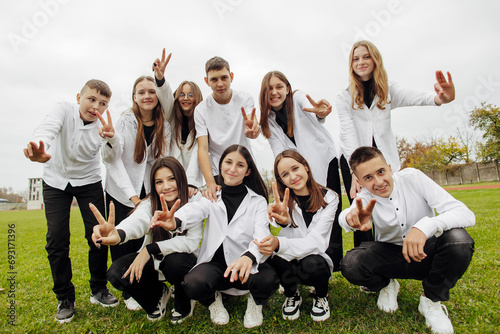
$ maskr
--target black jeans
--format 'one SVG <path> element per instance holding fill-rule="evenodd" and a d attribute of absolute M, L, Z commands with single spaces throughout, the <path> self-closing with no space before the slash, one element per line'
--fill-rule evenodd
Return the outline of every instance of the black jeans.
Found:
<path fill-rule="evenodd" d="M 249 290 L 253 297 L 257 305 L 262 305 L 277 290 L 279 283 L 278 277 L 274 269 L 267 263 L 260 264 L 258 267 L 259 272 L 255 274 L 251 274 L 245 284 L 241 284 L 240 280 L 231 283 L 229 276 L 225 279 L 223 276 L 227 266 L 216 262 L 208 262 L 197 265 L 188 275 L 185 276 L 183 284 L 187 295 L 192 299 L 197 300 L 202 304 L 209 307 L 215 300 L 215 292 L 232 288 L 240 290 Z"/>
<path fill-rule="evenodd" d="M 152 257 L 144 267 L 140 281 L 131 283 L 128 276 L 124 278 L 123 276 L 136 257 L 138 253 L 132 253 L 123 256 L 114 262 L 111 266 L 108 272 L 108 278 L 111 284 L 117 289 L 127 293 L 137 301 L 149 315 L 154 312 L 162 295 L 164 283 L 159 280 L 158 273 L 155 269 Z M 177 312 L 186 315 L 190 312 L 190 300 L 187 296 L 181 284 L 184 277 L 196 263 L 196 256 L 191 253 L 173 253 L 164 257 L 160 265 L 160 269 L 168 282 L 175 286 L 175 295 L 174 306 Z"/>
<path fill-rule="evenodd" d="M 340 180 L 338 159 L 336 157 L 330 162 L 327 174 L 327 183 L 326 187 L 334 191 L 338 195 L 339 201 L 335 215 L 332 229 L 329 242 L 329 246 L 326 252 L 329 257 L 331 258 L 334 266 L 333 269 L 335 271 L 340 271 L 340 263 L 342 259 L 343 254 L 342 230 L 338 222 L 338 218 L 342 208 L 342 202 L 341 185 Z"/>
<path fill-rule="evenodd" d="M 71 261 L 69 257 L 70 239 L 70 228 L 69 223 L 71 203 L 76 196 L 85 227 L 85 237 L 89 246 L 88 261 L 90 276 L 90 285 L 92 294 L 106 288 L 107 281 L 106 276 L 108 250 L 107 246 L 96 247 L 91 239 L 93 227 L 98 224 L 89 207 L 89 203 L 93 203 L 104 217 L 104 197 L 101 181 L 96 183 L 77 187 L 73 187 L 68 183 L 67 187 L 63 190 L 52 187 L 43 182 L 43 192 L 45 207 L 45 213 L 47 221 L 46 248 L 54 282 L 53 290 L 59 300 L 67 299 L 75 301 L 75 288 L 71 281 L 72 277 Z"/>
<path fill-rule="evenodd" d="M 292 297 L 297 290 L 298 284 L 302 284 L 315 287 L 317 296 L 321 298 L 327 296 L 328 292 L 328 281 L 331 275 L 329 266 L 325 259 L 319 255 L 310 255 L 300 260 L 287 261 L 276 255 L 267 261 L 276 271 L 280 279 L 280 283 L 283 287 L 285 291 L 285 296 Z"/>
<path fill-rule="evenodd" d="M 457 228 L 446 231 L 438 238 L 434 237 L 429 238 L 424 247 L 424 251 L 428 256 L 420 262 L 411 261 L 411 263 L 407 263 L 402 254 L 402 247 L 394 244 L 378 242 L 363 242 L 360 246 L 348 251 L 342 262 L 342 274 L 352 284 L 365 286 L 373 291 L 379 291 L 389 284 L 390 278 L 412 279 L 421 280 L 426 297 L 434 301 L 449 301 L 449 291 L 463 275 L 469 266 L 474 250 L 474 242 L 465 229 Z"/>

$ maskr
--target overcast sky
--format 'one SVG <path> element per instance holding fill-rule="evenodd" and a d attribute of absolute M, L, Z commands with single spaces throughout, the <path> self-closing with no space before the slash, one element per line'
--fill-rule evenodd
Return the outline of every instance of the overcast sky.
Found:
<path fill-rule="evenodd" d="M 131 106 L 131 89 L 136 77 L 151 73 L 151 64 L 164 47 L 174 54 L 165 73 L 174 90 L 182 80 L 191 80 L 199 84 L 205 97 L 211 92 L 203 80 L 205 61 L 218 54 L 228 60 L 234 74 L 233 89 L 248 91 L 253 95 L 258 110 L 258 96 L 262 78 L 269 70 L 280 70 L 289 78 L 293 89 L 302 89 L 316 99 L 324 98 L 333 103 L 338 93 L 347 86 L 348 72 L 347 54 L 353 42 L 362 39 L 369 39 L 380 49 L 390 79 L 408 87 L 433 90 L 436 70 L 451 71 L 456 87 L 456 101 L 441 107 L 402 108 L 393 112 L 392 121 L 395 134 L 409 139 L 450 136 L 467 119 L 466 112 L 481 101 L 500 104 L 500 73 L 499 58 L 500 3 L 496 1 L 362 1 L 234 0 L 134 1 L 24 0 L 1 2 L 0 89 L 2 100 L 0 130 L 2 160 L 0 172 L 0 185 L 20 190 L 27 188 L 28 178 L 42 176 L 42 166 L 26 159 L 22 152 L 37 125 L 56 102 L 62 100 L 74 101 L 83 84 L 90 78 L 103 79 L 114 91 L 109 108 L 115 122 L 123 110 Z M 272 169 L 273 157 L 267 141 L 261 136 L 252 142 L 259 168 Z M 338 116 L 336 110 L 327 118 L 327 125 L 338 145 Z"/>

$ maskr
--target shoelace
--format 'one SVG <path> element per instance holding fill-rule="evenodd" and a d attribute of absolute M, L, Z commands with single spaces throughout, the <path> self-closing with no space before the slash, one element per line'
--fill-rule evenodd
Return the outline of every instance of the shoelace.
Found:
<path fill-rule="evenodd" d="M 316 297 L 314 306 L 318 308 L 324 309 L 327 304 L 327 299 L 325 298 L 317 298 Z"/>
<path fill-rule="evenodd" d="M 295 300 L 297 296 L 298 295 L 295 295 L 291 297 L 287 297 L 287 300 L 286 307 L 291 307 L 295 306 Z"/>
<path fill-rule="evenodd" d="M 448 312 L 446 306 L 440 303 L 433 303 L 429 305 L 430 310 L 434 313 L 440 313 L 441 309 L 444 312 L 447 317 L 448 317 Z"/>

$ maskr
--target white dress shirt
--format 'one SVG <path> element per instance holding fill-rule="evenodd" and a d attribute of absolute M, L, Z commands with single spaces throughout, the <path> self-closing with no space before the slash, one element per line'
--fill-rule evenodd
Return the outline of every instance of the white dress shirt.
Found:
<path fill-rule="evenodd" d="M 445 231 L 455 228 L 463 228 L 475 225 L 475 214 L 461 202 L 452 197 L 449 193 L 419 170 L 411 168 L 407 168 L 393 174 L 394 184 L 393 190 L 389 198 L 383 198 L 372 194 L 364 187 L 358 195 L 362 200 L 365 207 L 372 198 L 377 199 L 372 215 L 372 220 L 375 227 L 375 241 L 397 244 L 402 246 L 405 237 L 410 231 L 412 227 L 419 228 L 429 239 L 432 235 L 438 237 Z M 346 215 L 357 205 L 354 200 L 351 207 L 342 211 L 339 217 L 339 224 L 347 231 L 355 231 L 346 221 Z M 434 210 L 438 213 L 436 217 Z"/>

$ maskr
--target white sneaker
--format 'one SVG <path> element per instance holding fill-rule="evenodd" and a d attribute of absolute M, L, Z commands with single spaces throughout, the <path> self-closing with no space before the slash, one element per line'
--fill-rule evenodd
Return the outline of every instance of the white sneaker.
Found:
<path fill-rule="evenodd" d="M 124 303 L 125 303 L 127 309 L 133 311 L 137 311 L 142 309 L 141 305 L 134 299 L 134 298 L 130 297 L 126 299 L 124 299 Z"/>
<path fill-rule="evenodd" d="M 330 316 L 330 312 L 329 308 L 328 297 L 324 297 L 320 298 L 316 296 L 314 296 L 313 300 L 313 304 L 310 315 L 311 315 L 312 320 L 317 321 L 322 321 L 327 320 Z"/>
<path fill-rule="evenodd" d="M 292 297 L 286 297 L 282 307 L 282 313 L 283 319 L 288 320 L 293 320 L 297 319 L 300 315 L 300 306 L 302 302 L 302 299 L 298 290 L 298 288 L 296 292 Z"/>
<path fill-rule="evenodd" d="M 394 279 L 390 279 L 389 285 L 380 290 L 377 305 L 380 310 L 390 313 L 395 312 L 398 308 L 397 297 L 400 287 L 399 283 Z"/>
<path fill-rule="evenodd" d="M 262 325 L 263 322 L 262 305 L 257 305 L 251 293 L 249 293 L 248 296 L 247 307 L 244 318 L 244 327 L 247 328 L 251 328 L 256 327 Z"/>
<path fill-rule="evenodd" d="M 220 292 L 216 290 L 215 295 L 215 301 L 208 307 L 210 312 L 210 317 L 212 322 L 218 325 L 226 325 L 229 321 L 229 315 L 223 304 L 222 300 L 222 296 Z"/>
<path fill-rule="evenodd" d="M 159 300 L 157 307 L 151 314 L 147 314 L 147 316 L 148 320 L 152 321 L 156 321 L 162 319 L 166 312 L 166 306 L 170 297 L 171 293 L 171 291 L 165 284 L 164 287 L 163 293 L 160 299 Z"/>
<path fill-rule="evenodd" d="M 441 302 L 434 302 L 428 298 L 421 294 L 418 310 L 425 318 L 427 327 L 430 327 L 433 333 L 438 334 L 450 334 L 454 333 L 453 325 L 448 317 L 448 312 L 446 306 L 442 305 Z"/>
<path fill-rule="evenodd" d="M 195 300 L 191 300 L 190 302 L 191 308 L 190 312 L 186 315 L 183 315 L 175 310 L 175 307 L 173 310 L 172 308 L 171 323 L 175 324 L 179 324 L 181 323 L 189 317 L 191 317 L 193 314 L 196 301 Z"/>

